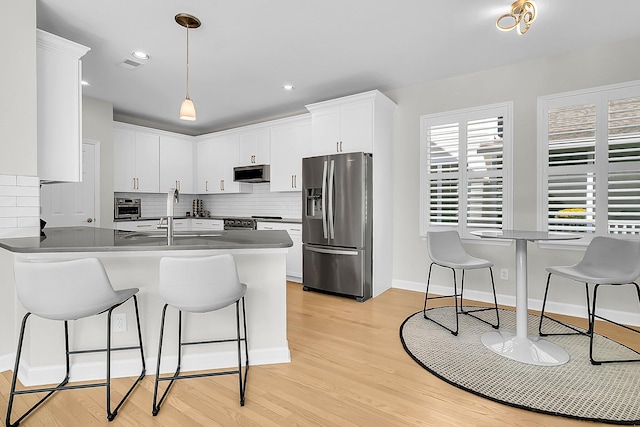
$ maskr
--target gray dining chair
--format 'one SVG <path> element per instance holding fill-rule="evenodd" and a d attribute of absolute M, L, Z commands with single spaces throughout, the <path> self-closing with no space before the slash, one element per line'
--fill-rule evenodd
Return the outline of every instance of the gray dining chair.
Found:
<path fill-rule="evenodd" d="M 15 262 L 14 273 L 17 298 L 27 311 L 23 318 L 20 331 L 6 417 L 6 426 L 16 426 L 57 391 L 98 387 L 106 387 L 106 405 L 107 419 L 112 422 L 119 410 L 136 386 L 144 377 L 146 371 L 137 298 L 138 288 L 114 290 L 100 260 L 96 258 L 88 258 L 66 261 L 38 262 Z M 54 387 L 42 387 L 17 390 L 17 379 L 27 321 L 32 314 L 42 318 L 57 321 L 62 321 L 64 325 L 66 374 L 61 383 Z M 111 408 L 111 356 L 114 351 L 135 350 L 140 352 L 141 370 L 140 374 L 113 410 Z M 77 350 L 70 351 L 68 322 L 106 313 L 106 348 Z M 74 385 L 68 385 L 70 378 L 70 355 L 106 352 L 106 378 L 104 382 Z M 124 347 L 112 347 L 111 320 L 113 310 L 129 300 L 133 300 L 137 327 L 137 345 Z M 21 394 L 48 393 L 13 422 L 10 421 L 15 397 Z"/>
<path fill-rule="evenodd" d="M 596 314 L 598 289 L 602 286 L 612 286 L 616 288 L 623 286 L 634 286 L 640 303 L 640 288 L 635 281 L 640 275 L 640 241 L 598 236 L 592 239 L 581 261 L 574 265 L 566 266 L 554 266 L 546 268 L 548 275 L 538 329 L 540 336 L 569 335 L 581 334 L 590 337 L 589 350 L 589 356 L 592 364 L 597 365 L 604 363 L 621 362 L 636 362 L 640 359 L 608 360 L 595 360 L 593 356 L 595 328 L 595 320 L 600 319 L 637 333 L 640 331 L 601 316 Z M 579 282 L 585 283 L 588 330 L 584 331 L 564 322 L 546 316 L 545 311 L 552 274 Z M 548 319 L 554 322 L 565 326 L 574 332 L 553 333 L 542 332 L 544 319 Z M 593 284 L 593 296 L 591 303 L 589 284 Z"/>
<path fill-rule="evenodd" d="M 176 380 L 226 375 L 238 375 L 240 400 L 240 405 L 244 407 L 247 376 L 249 365 L 245 302 L 246 285 L 239 281 L 236 265 L 233 256 L 225 254 L 203 257 L 165 257 L 160 260 L 160 273 L 159 292 L 165 303 L 162 311 L 157 366 L 154 388 L 152 415 L 157 415 L 169 391 Z M 224 343 L 227 342 L 237 342 L 238 370 L 217 371 L 210 373 L 180 374 L 183 346 L 194 345 Z M 232 338 L 202 341 L 183 341 L 182 332 L 182 313 L 207 313 L 224 308 L 235 304 L 236 326 L 236 336 Z M 178 344 L 177 367 L 173 375 L 160 377 L 160 369 L 166 313 L 168 305 L 178 310 Z M 159 400 L 158 395 L 159 382 L 170 381 Z M 240 302 L 242 302 L 242 332 L 240 325 Z M 243 355 L 245 360 L 244 373 L 242 367 Z M 241 350 L 241 343 L 244 343 L 244 356 Z"/>
<path fill-rule="evenodd" d="M 459 329 L 458 313 L 466 314 L 490 325 L 494 328 L 499 328 L 499 314 L 492 268 L 494 264 L 489 261 L 474 257 L 468 254 L 463 246 L 457 231 L 428 232 L 427 237 L 428 252 L 432 262 L 429 268 L 423 311 L 424 318 L 430 320 L 448 330 L 454 335 L 458 335 Z M 464 308 L 463 302 L 465 270 L 482 269 L 487 267 L 490 274 L 494 303 L 493 307 L 474 308 L 470 310 Z M 455 313 L 455 330 L 428 316 L 427 301 L 441 298 L 453 298 Z M 433 265 L 451 269 L 453 276 L 453 294 L 445 295 L 429 296 L 429 286 Z M 479 317 L 473 313 L 495 310 L 496 320 L 495 324 Z M 456 269 L 462 270 L 461 286 L 459 294 L 457 288 Z M 458 308 L 458 297 L 460 301 Z"/>

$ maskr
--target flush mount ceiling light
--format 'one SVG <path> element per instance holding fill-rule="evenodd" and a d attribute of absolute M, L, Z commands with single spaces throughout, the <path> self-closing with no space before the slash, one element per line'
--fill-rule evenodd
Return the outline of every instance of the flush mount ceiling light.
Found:
<path fill-rule="evenodd" d="M 535 4 L 533 1 L 525 0 L 516 0 L 511 6 L 511 12 L 503 15 L 498 18 L 496 22 L 497 28 L 502 31 L 509 31 L 515 28 L 520 35 L 525 34 L 536 18 L 537 14 L 537 9 Z"/>
<path fill-rule="evenodd" d="M 194 16 L 184 13 L 180 13 L 175 16 L 175 21 L 180 25 L 186 28 L 187 32 L 186 39 L 186 96 L 181 105 L 180 110 L 180 119 L 192 121 L 196 120 L 196 113 L 194 104 L 189 95 L 189 29 L 199 28 L 201 24 L 200 20 Z"/>
<path fill-rule="evenodd" d="M 150 57 L 148 54 L 142 51 L 134 51 L 133 53 L 132 51 L 132 56 L 138 59 L 144 60 L 148 60 Z"/>

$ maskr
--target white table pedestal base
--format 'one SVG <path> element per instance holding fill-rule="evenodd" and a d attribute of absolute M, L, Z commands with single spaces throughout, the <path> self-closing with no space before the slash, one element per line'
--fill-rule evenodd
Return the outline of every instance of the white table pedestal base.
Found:
<path fill-rule="evenodd" d="M 562 348 L 537 336 L 519 337 L 514 333 L 509 331 L 500 330 L 487 332 L 481 336 L 481 340 L 484 345 L 495 353 L 513 360 L 529 364 L 544 366 L 556 366 L 564 364 L 569 361 L 569 354 Z"/>

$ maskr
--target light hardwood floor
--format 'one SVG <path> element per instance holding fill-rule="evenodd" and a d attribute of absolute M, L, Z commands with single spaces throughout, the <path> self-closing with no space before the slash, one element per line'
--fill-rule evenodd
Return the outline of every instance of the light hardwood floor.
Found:
<path fill-rule="evenodd" d="M 184 380 L 176 383 L 157 417 L 151 415 L 153 376 L 148 374 L 112 423 L 107 422 L 104 411 L 104 388 L 60 392 L 20 424 L 26 426 L 232 426 L 512 426 L 596 426 L 600 424 L 545 415 L 509 407 L 460 390 L 438 379 L 416 364 L 403 350 L 399 337 L 399 327 L 405 318 L 422 308 L 423 293 L 392 289 L 378 297 L 361 304 L 349 299 L 302 291 L 300 284 L 288 283 L 288 336 L 292 360 L 290 364 L 250 367 L 245 408 L 238 405 L 237 376 Z M 11 372 L 0 373 L 0 413 L 5 417 Z M 634 334 L 624 333 L 611 337 L 636 347 L 640 346 Z M 114 391 L 122 393 L 126 389 L 129 379 L 114 380 Z M 25 397 L 18 397 L 15 405 L 18 410 L 24 407 Z M 260 301 L 247 301 L 249 314 L 251 305 Z"/>

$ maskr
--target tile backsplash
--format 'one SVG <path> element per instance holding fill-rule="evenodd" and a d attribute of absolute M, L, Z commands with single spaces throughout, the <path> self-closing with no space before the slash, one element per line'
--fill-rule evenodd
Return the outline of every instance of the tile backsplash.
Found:
<path fill-rule="evenodd" d="M 40 185 L 38 177 L 8 175 L 0 175 L 0 238 L 40 236 Z"/>
<path fill-rule="evenodd" d="M 269 183 L 252 184 L 253 189 L 252 193 L 203 195 L 181 194 L 179 203 L 174 206 L 174 216 L 183 216 L 188 212 L 192 212 L 192 203 L 194 199 L 199 198 L 203 200 L 204 210 L 210 211 L 210 216 L 225 216 L 248 217 L 253 215 L 276 216 L 293 219 L 300 219 L 302 210 L 301 192 L 270 192 Z M 141 198 L 142 217 L 158 217 L 166 215 L 167 198 L 166 194 L 116 193 L 115 197 Z"/>

